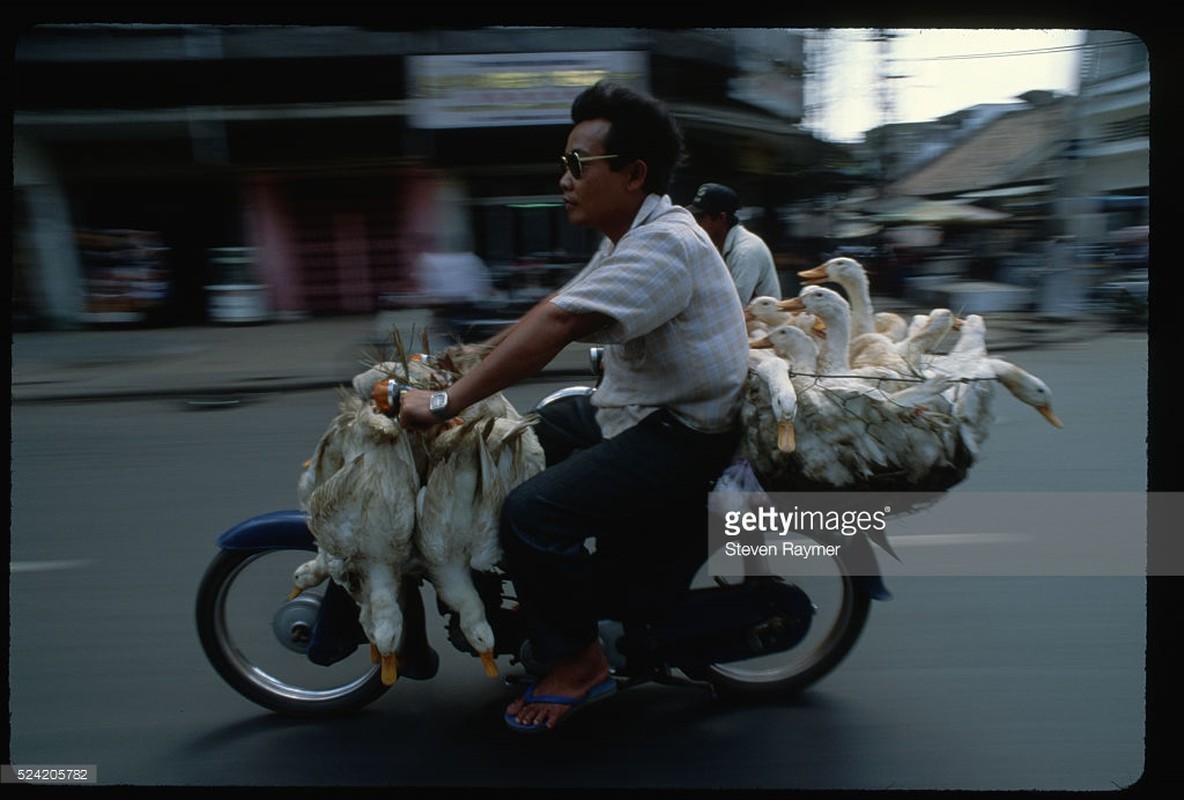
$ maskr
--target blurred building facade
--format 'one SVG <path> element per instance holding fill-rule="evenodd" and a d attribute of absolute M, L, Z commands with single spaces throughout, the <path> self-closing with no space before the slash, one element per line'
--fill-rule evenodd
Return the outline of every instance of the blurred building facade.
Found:
<path fill-rule="evenodd" d="M 415 263 L 422 252 L 472 251 L 496 272 L 557 279 L 594 249 L 599 234 L 569 226 L 558 199 L 558 161 L 570 124 L 570 101 L 579 90 L 604 77 L 649 90 L 672 106 L 684 129 L 691 158 L 670 192 L 675 202 L 686 202 L 702 180 L 731 182 L 754 211 L 749 224 L 775 241 L 778 206 L 825 189 L 848 154 L 802 131 L 802 36 L 786 30 L 495 29 L 458 31 L 411 31 L 293 26 L 49 25 L 30 29 L 17 41 L 14 78 L 14 323 L 30 327 L 65 327 L 110 322 L 178 324 L 372 312 L 386 303 L 416 301 Z"/>
<path fill-rule="evenodd" d="M 1065 193 L 1081 199 L 1083 225 L 1066 233 L 1091 236 L 1134 225 L 1148 225 L 1150 153 L 1150 108 L 1151 72 L 1148 48 L 1136 35 L 1124 31 L 1092 30 L 1087 32 L 1081 68 L 1078 101 L 1074 106 L 1072 162 Z M 1092 220 L 1084 215 L 1095 215 Z"/>
<path fill-rule="evenodd" d="M 948 114 L 930 121 L 885 124 L 868 131 L 857 149 L 861 162 L 868 165 L 884 182 L 892 182 L 911 174 L 957 144 L 973 136 L 987 125 L 1004 114 L 1026 108 L 1026 103 L 1018 101 L 1013 103 L 980 104 Z"/>
<path fill-rule="evenodd" d="M 1066 228 L 1058 234 L 1092 236 L 1131 224 L 1146 224 L 1149 189 L 1150 119 L 1150 64 L 1147 46 L 1133 33 L 1117 30 L 1086 30 L 1081 48 L 1077 95 L 1066 96 L 1036 89 L 1015 97 L 1015 102 L 972 106 L 931 121 L 887 124 L 870 130 L 854 151 L 870 179 L 879 177 L 884 194 L 943 199 L 957 198 L 987 200 L 1008 210 L 1022 210 L 1036 204 L 1063 203 Z"/>
<path fill-rule="evenodd" d="M 1036 307 L 1061 311 L 1082 311 L 1093 287 L 1135 267 L 1148 268 L 1146 247 L 1150 213 L 1150 65 L 1147 47 L 1134 33 L 1090 29 L 1083 37 L 1078 94 L 1069 96 L 1035 89 L 1016 97 L 1016 102 L 971 107 L 930 122 L 885 125 L 869 131 L 855 151 L 868 179 L 862 191 L 831 200 L 811 221 L 850 232 L 843 249 L 863 255 L 882 286 L 921 302 L 965 306 L 964 285 L 968 279 L 994 283 L 980 287 L 976 300 L 993 297 L 999 309 Z"/>

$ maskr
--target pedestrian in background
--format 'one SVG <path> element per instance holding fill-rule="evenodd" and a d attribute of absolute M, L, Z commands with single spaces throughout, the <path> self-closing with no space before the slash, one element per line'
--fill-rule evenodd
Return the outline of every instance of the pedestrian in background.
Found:
<path fill-rule="evenodd" d="M 742 226 L 736 214 L 740 206 L 738 195 L 729 187 L 716 183 L 705 183 L 699 187 L 692 201 L 686 207 L 708 234 L 726 262 L 742 304 L 747 305 L 754 297 L 765 296 L 781 299 L 781 286 L 770 249 L 760 237 Z"/>

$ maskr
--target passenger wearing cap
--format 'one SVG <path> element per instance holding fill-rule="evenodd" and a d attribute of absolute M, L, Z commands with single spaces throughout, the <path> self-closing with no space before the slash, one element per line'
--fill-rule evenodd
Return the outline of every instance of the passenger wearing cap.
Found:
<path fill-rule="evenodd" d="M 747 305 L 754 297 L 767 296 L 781 299 L 781 288 L 770 249 L 760 237 L 747 229 L 739 222 L 736 213 L 740 206 L 739 199 L 734 190 L 719 183 L 705 183 L 699 187 L 692 201 L 686 207 L 709 236 L 725 260 L 742 304 Z"/>

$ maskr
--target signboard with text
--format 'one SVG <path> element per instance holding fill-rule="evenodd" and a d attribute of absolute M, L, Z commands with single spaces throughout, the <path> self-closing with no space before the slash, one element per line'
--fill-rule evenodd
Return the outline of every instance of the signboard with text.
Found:
<path fill-rule="evenodd" d="M 411 126 L 430 129 L 559 124 L 570 124 L 571 103 L 579 92 L 600 80 L 609 80 L 642 89 L 648 89 L 648 56 L 645 52 L 622 51 L 435 55 L 407 56 L 408 98 L 412 101 Z"/>

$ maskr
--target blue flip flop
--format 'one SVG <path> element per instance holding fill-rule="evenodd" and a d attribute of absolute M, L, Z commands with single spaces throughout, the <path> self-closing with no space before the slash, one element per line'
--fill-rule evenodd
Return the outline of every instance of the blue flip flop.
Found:
<path fill-rule="evenodd" d="M 609 677 L 594 686 L 581 696 L 573 697 L 550 695 L 538 695 L 534 694 L 535 684 L 528 686 L 523 696 L 524 703 L 543 703 L 565 705 L 571 707 L 555 723 L 555 728 L 582 707 L 592 702 L 611 696 L 617 689 L 615 678 Z M 504 721 L 510 729 L 523 733 L 538 733 L 553 730 L 544 723 L 524 724 L 517 721 L 514 715 L 504 712 Z"/>

